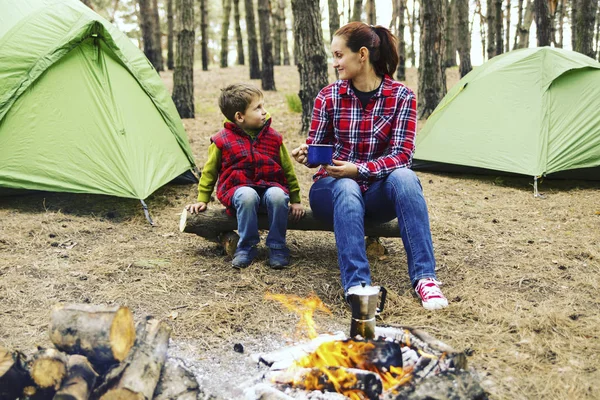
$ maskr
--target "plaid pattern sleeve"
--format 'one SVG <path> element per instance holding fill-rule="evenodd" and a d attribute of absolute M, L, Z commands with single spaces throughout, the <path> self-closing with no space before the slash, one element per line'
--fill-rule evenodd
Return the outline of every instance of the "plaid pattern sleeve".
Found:
<path fill-rule="evenodd" d="M 367 189 L 370 183 L 383 178 L 396 169 L 411 166 L 416 128 L 416 102 L 414 94 L 411 90 L 399 82 L 393 81 L 389 76 L 385 76 L 383 83 L 364 109 L 360 101 L 354 93 L 348 81 L 338 81 L 322 89 L 315 100 L 312 120 L 307 143 L 334 143 L 333 158 L 354 163 L 358 167 L 359 177 L 356 179 L 363 191 Z M 327 175 L 321 168 L 314 176 L 315 180 Z"/>

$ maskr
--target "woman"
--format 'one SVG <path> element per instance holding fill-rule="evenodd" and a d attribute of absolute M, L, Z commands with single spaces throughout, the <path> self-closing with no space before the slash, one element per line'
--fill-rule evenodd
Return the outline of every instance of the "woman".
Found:
<path fill-rule="evenodd" d="M 310 130 L 306 143 L 291 152 L 296 161 L 306 164 L 309 144 L 334 144 L 333 165 L 321 165 L 316 174 L 309 194 L 310 204 L 315 217 L 333 223 L 338 252 L 338 259 L 343 287 L 346 293 L 354 286 L 372 283 L 364 241 L 364 217 L 383 222 L 397 217 L 401 236 L 407 255 L 410 280 L 424 307 L 430 310 L 447 307 L 448 302 L 441 291 L 435 273 L 435 262 L 426 204 L 418 178 L 410 168 L 412 160 L 416 127 L 416 105 L 414 93 L 402 84 L 391 79 L 399 61 L 396 40 L 389 30 L 381 26 L 370 26 L 361 22 L 352 22 L 337 30 L 331 44 L 333 67 L 340 73 L 338 81 L 322 89 L 315 100 Z"/>

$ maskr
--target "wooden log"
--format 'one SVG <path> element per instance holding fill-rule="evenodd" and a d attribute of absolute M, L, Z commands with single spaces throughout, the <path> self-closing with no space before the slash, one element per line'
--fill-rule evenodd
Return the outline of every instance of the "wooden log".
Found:
<path fill-rule="evenodd" d="M 189 213 L 184 209 L 181 215 L 180 222 L 180 232 L 193 233 L 210 240 L 217 241 L 219 233 L 233 231 L 237 229 L 237 222 L 236 218 L 227 214 L 224 209 L 208 209 L 202 212 L 193 214 Z M 385 223 L 377 223 L 370 220 L 365 220 L 365 235 L 376 237 L 401 237 L 396 219 Z M 305 216 L 297 222 L 290 220 L 288 223 L 288 230 L 330 231 L 333 231 L 333 226 L 315 218 L 311 210 L 307 210 Z M 269 228 L 268 220 L 266 215 L 260 214 L 258 220 L 259 229 L 265 230 Z"/>
<path fill-rule="evenodd" d="M 17 351 L 11 351 L 3 347 L 0 347 L 0 400 L 11 400 L 23 397 L 23 391 L 25 387 L 32 384 L 29 372 L 26 363 L 25 356 L 21 353 Z"/>
<path fill-rule="evenodd" d="M 91 392 L 95 385 L 98 375 L 86 357 L 81 355 L 71 355 L 68 359 L 68 369 L 67 376 L 59 390 L 52 399 L 55 400 L 87 400 L 90 396 Z"/>
<path fill-rule="evenodd" d="M 164 364 L 158 384 L 154 392 L 154 400 L 195 400 L 198 398 L 200 391 L 199 385 L 193 373 L 181 365 L 181 363 L 173 359 L 168 359 Z"/>
<path fill-rule="evenodd" d="M 55 347 L 69 354 L 78 354 L 86 356 L 101 372 L 108 365 L 122 361 L 128 354 L 135 341 L 135 329 L 132 312 L 126 307 L 81 304 L 57 305 L 51 313 L 50 338 Z"/>
<path fill-rule="evenodd" d="M 360 392 L 365 395 L 368 399 L 378 399 L 383 391 L 383 383 L 379 375 L 373 372 L 355 368 L 335 367 L 328 367 L 324 369 L 316 368 L 295 368 L 282 371 L 272 371 L 266 374 L 266 378 L 272 382 L 280 384 L 289 385 L 296 388 L 308 390 L 318 390 L 334 392 L 345 394 Z"/>
<path fill-rule="evenodd" d="M 42 389 L 46 389 L 51 388 L 55 390 L 59 389 L 65 377 L 67 376 L 68 360 L 67 356 L 64 353 L 52 348 L 42 349 L 35 353 L 31 362 L 30 374 L 32 379 L 37 386 Z"/>
<path fill-rule="evenodd" d="M 119 366 L 108 373 L 102 386 L 97 389 L 101 400 L 151 400 L 158 383 L 162 369 L 166 359 L 169 338 L 171 329 L 166 323 L 158 319 L 150 318 L 138 333 L 138 338 L 130 355 Z"/>

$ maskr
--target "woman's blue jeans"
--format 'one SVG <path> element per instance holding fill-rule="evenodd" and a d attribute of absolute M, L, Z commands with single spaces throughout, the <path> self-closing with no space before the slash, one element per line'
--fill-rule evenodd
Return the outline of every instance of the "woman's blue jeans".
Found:
<path fill-rule="evenodd" d="M 370 285 L 371 278 L 364 240 L 364 219 L 386 222 L 397 217 L 400 233 L 407 256 L 409 277 L 413 286 L 422 278 L 435 278 L 435 262 L 427 208 L 419 179 L 411 169 L 401 168 L 395 170 L 385 178 L 372 183 L 366 192 L 362 193 L 356 181 L 348 178 L 337 179 L 330 177 L 321 178 L 312 185 L 309 195 L 310 205 L 315 217 L 333 224 L 338 254 L 338 262 L 340 269 L 343 288 L 346 292 L 350 287 L 358 285 L 363 281 Z"/>
<path fill-rule="evenodd" d="M 289 205 L 289 197 L 280 187 L 271 187 L 266 189 L 249 187 L 247 186 L 236 189 L 232 198 L 232 204 L 236 211 L 238 224 L 238 234 L 240 238 L 238 242 L 238 249 L 248 250 L 259 243 L 260 239 L 258 225 L 258 213 L 267 213 L 269 224 L 269 231 L 266 241 L 266 245 L 272 249 L 282 249 L 286 248 L 286 235 L 288 219 Z"/>

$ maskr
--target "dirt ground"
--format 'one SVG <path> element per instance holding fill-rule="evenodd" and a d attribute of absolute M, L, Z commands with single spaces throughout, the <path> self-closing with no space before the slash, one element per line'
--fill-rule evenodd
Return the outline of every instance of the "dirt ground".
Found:
<path fill-rule="evenodd" d="M 0 198 L 0 345 L 29 352 L 37 345 L 49 345 L 48 326 L 51 307 L 60 301 L 127 305 L 139 321 L 148 314 L 168 319 L 173 328 L 173 354 L 192 360 L 207 391 L 227 399 L 236 397 L 229 388 L 256 373 L 245 354 L 280 347 L 302 338 L 295 331 L 299 318 L 263 296 L 268 292 L 308 296 L 315 292 L 332 311 L 331 315 L 317 314 L 318 331 L 349 330 L 350 312 L 343 304 L 333 234 L 290 231 L 288 238 L 294 261 L 289 269 L 275 272 L 267 267 L 263 240 L 259 260 L 243 271 L 233 270 L 228 259 L 220 254 L 216 244 L 178 230 L 179 215 L 185 204 L 195 201 L 196 185 L 163 187 L 146 200 L 156 225 L 152 228 L 145 220 L 139 201 L 104 196 L 45 193 Z M 539 187 L 545 198 L 533 198 L 532 179 L 499 176 L 469 176 L 418 172 L 429 208 L 439 278 L 451 305 L 445 310 L 427 313 L 412 293 L 406 270 L 406 260 L 401 239 L 382 239 L 390 253 L 372 264 L 373 282 L 388 288 L 388 302 L 380 322 L 420 327 L 455 348 L 467 352 L 470 365 L 481 374 L 483 387 L 496 399 L 600 399 L 600 182 L 544 180 Z M 207 72 L 196 71 L 196 119 L 184 121 L 198 165 L 203 165 L 210 136 L 220 128 L 223 119 L 216 104 L 219 88 L 230 82 L 250 81 L 244 67 L 214 68 Z M 277 91 L 266 93 L 266 104 L 273 117 L 273 127 L 283 134 L 289 149 L 305 140 L 299 133 L 300 116 L 287 109 L 284 96 L 298 92 L 298 75 L 295 67 L 275 67 Z M 311 181 L 311 170 L 297 166 L 305 205 Z M 409 69 L 408 86 L 417 90 L 416 72 Z M 246 347 L 244 355 L 234 352 L 236 342 Z M 457 81 L 457 71 L 449 71 L 449 84 Z M 162 74 L 166 84 L 171 86 L 171 73 Z"/>

